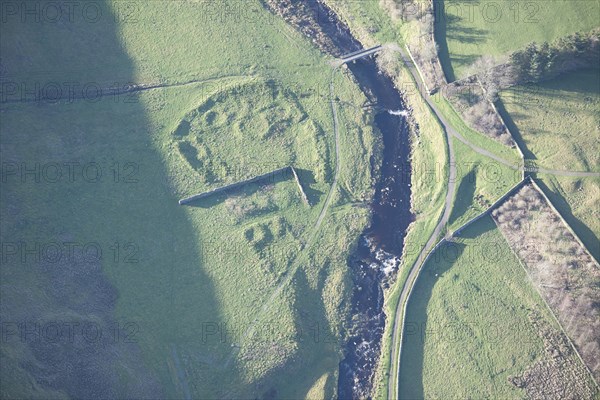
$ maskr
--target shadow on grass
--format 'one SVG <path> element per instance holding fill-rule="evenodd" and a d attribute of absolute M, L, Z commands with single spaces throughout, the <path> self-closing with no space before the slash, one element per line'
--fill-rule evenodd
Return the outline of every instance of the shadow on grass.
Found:
<path fill-rule="evenodd" d="M 498 100 L 495 104 L 498 111 L 503 119 L 513 138 L 523 153 L 525 158 L 533 160 L 537 159 L 533 152 L 529 150 L 524 141 L 521 132 L 514 121 L 511 115 L 507 111 L 502 101 Z"/>
<path fill-rule="evenodd" d="M 317 183 L 315 179 L 312 171 L 303 169 L 296 168 L 297 173 L 301 184 L 308 199 L 311 205 L 314 205 L 319 203 L 321 196 L 325 193 L 312 188 L 311 186 Z"/>
<path fill-rule="evenodd" d="M 465 27 L 460 25 L 463 18 L 456 15 L 451 15 L 452 9 L 448 10 L 445 5 L 445 1 L 441 0 L 434 0 L 433 5 L 435 18 L 434 27 L 434 35 L 436 43 L 438 46 L 438 56 L 444 73 L 448 82 L 452 82 L 457 79 L 452 62 L 467 65 L 471 64 L 479 57 L 475 56 L 453 54 L 451 57 L 448 45 L 448 40 L 452 40 L 464 43 L 479 43 L 483 41 L 487 31 L 483 29 Z"/>
<path fill-rule="evenodd" d="M 484 216 L 461 231 L 459 237 L 465 239 L 474 239 L 492 230 L 498 228 L 489 213 L 485 216 Z"/>
<path fill-rule="evenodd" d="M 291 171 L 284 171 L 282 172 L 274 173 L 258 181 L 247 183 L 222 190 L 216 189 L 216 192 L 206 197 L 195 200 L 189 203 L 183 204 L 186 206 L 201 208 L 209 208 L 219 204 L 227 200 L 228 198 L 238 196 L 249 196 L 264 190 L 268 185 L 275 185 L 293 178 Z"/>
<path fill-rule="evenodd" d="M 271 370 L 255 384 L 256 399 L 296 399 L 307 398 L 306 388 L 310 388 L 322 376 L 332 370 L 337 363 L 336 359 L 323 357 L 321 350 L 323 346 L 337 349 L 341 347 L 330 330 L 326 312 L 321 296 L 326 278 L 328 269 L 326 264 L 319 270 L 318 283 L 314 288 L 309 282 L 306 272 L 303 268 L 298 269 L 293 277 L 290 286 L 294 288 L 294 297 L 292 306 L 295 311 L 293 327 L 283 326 L 277 322 L 277 331 L 286 334 L 295 331 L 296 347 L 294 354 L 278 367 Z M 329 398 L 333 396 L 336 382 L 333 376 L 329 376 L 324 386 L 324 392 L 318 397 Z M 288 376 L 296 376 L 294 382 L 281 381 L 282 371 Z M 266 341 L 276 343 L 276 337 L 264 337 Z"/>
<path fill-rule="evenodd" d="M 405 328 L 401 356 L 401 367 L 399 373 L 399 399 L 424 399 L 424 391 L 423 371 L 425 367 L 425 359 L 424 354 L 426 341 L 430 339 L 428 335 L 428 327 L 427 308 L 432 296 L 434 288 L 439 278 L 450 270 L 454 262 L 462 253 L 466 245 L 459 243 L 447 243 L 438 248 L 425 265 L 416 283 L 406 310 Z"/>
<path fill-rule="evenodd" d="M 447 38 L 465 43 L 477 43 L 484 42 L 482 38 L 487 32 L 486 30 L 474 28 L 460 27 L 454 26 L 446 31 Z M 452 23 L 458 23 L 461 19 L 454 17 L 449 17 L 448 20 Z"/>
<path fill-rule="evenodd" d="M 598 96 L 600 92 L 600 69 L 596 68 L 588 68 L 570 72 L 564 73 L 553 79 L 535 84 L 526 85 L 535 90 L 535 94 L 542 95 L 550 101 L 554 100 L 554 95 L 553 90 L 562 90 L 561 97 L 567 96 L 573 99 L 580 100 L 583 94 L 586 101 L 593 101 L 593 98 Z M 545 91 L 549 89 L 551 91 Z"/>
<path fill-rule="evenodd" d="M 438 49 L 438 56 L 444 72 L 447 82 L 452 82 L 456 80 L 456 77 L 451 62 L 447 41 L 447 18 L 436 18 L 434 25 L 434 35 Z M 444 1 L 440 0 L 433 1 L 434 15 L 445 15 L 445 10 Z"/>
<path fill-rule="evenodd" d="M 573 214 L 571 207 L 562 195 L 553 190 L 542 180 L 538 178 L 536 182 L 544 191 L 554 205 L 559 211 L 563 217 L 579 237 L 593 257 L 600 262 L 600 240 L 590 228 Z"/>
<path fill-rule="evenodd" d="M 443 326 L 431 326 L 436 321 L 428 321 L 427 312 L 438 279 L 445 274 L 451 272 L 453 267 L 466 250 L 467 245 L 460 242 L 446 242 L 433 253 L 425 265 L 416 283 L 406 310 L 406 321 L 401 358 L 401 366 L 399 374 L 399 399 L 424 399 L 425 385 L 423 373 L 426 367 L 425 362 L 425 356 L 426 344 L 433 347 L 439 345 L 440 340 L 446 332 Z M 491 217 L 485 216 L 465 229 L 461 237 L 468 238 L 476 238 L 491 230 L 495 229 L 496 225 Z M 453 274 L 453 280 L 461 279 L 459 274 Z M 453 337 L 452 332 L 447 332 L 449 338 Z M 427 360 L 431 363 L 435 363 L 435 360 Z M 459 343 L 452 343 L 453 347 Z"/>
<path fill-rule="evenodd" d="M 91 241 L 105 252 L 94 264 L 82 261 L 86 256 L 62 257 L 60 265 L 47 266 L 31 257 L 23 265 L 2 265 L 0 276 L 2 283 L 2 320 L 52 323 L 60 331 L 50 340 L 29 340 L 12 343 L 1 342 L 0 392 L 2 398 L 217 398 L 216 389 L 224 382 L 234 382 L 251 390 L 236 368 L 216 372 L 195 392 L 190 369 L 197 354 L 191 348 L 209 350 L 199 334 L 208 321 L 217 325 L 222 323 L 221 306 L 203 260 L 199 234 L 170 191 L 162 190 L 168 175 L 163 156 L 157 151 L 154 133 L 158 130 L 142 100 L 135 95 L 122 98 L 107 96 L 91 101 L 80 100 L 56 103 L 51 107 L 23 104 L 3 113 L 0 148 L 13 141 L 19 143 L 10 149 L 20 159 L 29 160 L 43 140 L 61 144 L 44 148 L 44 156 L 56 161 L 127 160 L 141 166 L 135 185 L 80 184 L 74 181 L 62 181 L 52 185 L 37 185 L 29 191 L 9 187 L 0 191 L 3 232 L 14 232 L 20 237 L 41 237 L 51 243 Z M 123 48 L 122 16 L 115 15 L 113 2 L 98 0 L 93 4 L 100 18 L 92 23 L 76 18 L 54 24 L 10 23 L 2 23 L 2 61 L 32 79 L 51 79 L 42 71 L 59 71 L 63 80 L 78 88 L 92 75 L 101 83 L 107 75 L 125 82 L 135 82 L 140 67 Z M 5 217 L 13 202 L 21 211 L 19 218 L 34 222 L 28 232 Z M 91 341 L 80 327 L 91 324 L 93 328 Z M 67 341 L 62 331 L 63 321 L 71 324 Z M 112 251 L 117 243 L 121 245 L 122 254 Z M 42 10 L 52 3 L 40 2 Z M 158 32 L 144 31 L 151 36 Z"/>
<path fill-rule="evenodd" d="M 456 193 L 457 193 L 449 220 L 450 225 L 467 212 L 474 198 L 477 177 L 475 168 L 472 168 L 462 179 Z"/>
<path fill-rule="evenodd" d="M 463 55 L 453 54 L 450 58 L 452 64 L 460 66 L 461 65 L 467 67 L 473 64 L 479 57 L 480 56 L 472 55 Z"/>

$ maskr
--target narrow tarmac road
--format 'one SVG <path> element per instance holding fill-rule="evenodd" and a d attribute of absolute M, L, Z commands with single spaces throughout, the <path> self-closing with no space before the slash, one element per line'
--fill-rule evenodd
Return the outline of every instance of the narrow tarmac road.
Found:
<path fill-rule="evenodd" d="M 455 133 L 453 129 L 440 115 L 432 101 L 426 96 L 423 97 L 438 118 L 441 124 L 446 137 L 449 167 L 448 182 L 443 214 L 429 239 L 423 248 L 416 261 L 412 266 L 401 292 L 395 314 L 394 325 L 392 331 L 392 352 L 390 374 L 390 378 L 388 386 L 388 399 L 394 399 L 398 398 L 399 392 L 399 375 L 400 367 L 401 347 L 404 324 L 404 318 L 406 310 L 406 305 L 422 266 L 427 256 L 435 246 L 438 238 L 449 220 L 451 208 L 456 187 L 456 179 L 457 173 L 455 156 L 453 148 L 451 145 L 450 137 Z M 415 66 L 412 61 L 404 51 L 398 47 L 397 49 L 400 53 L 405 64 L 422 94 L 426 92 Z"/>

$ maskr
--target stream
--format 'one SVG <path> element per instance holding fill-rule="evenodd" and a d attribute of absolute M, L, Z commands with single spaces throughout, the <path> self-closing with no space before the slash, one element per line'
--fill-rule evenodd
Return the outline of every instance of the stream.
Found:
<path fill-rule="evenodd" d="M 346 64 L 371 106 L 375 123 L 382 136 L 383 150 L 381 165 L 371 165 L 372 170 L 378 177 L 371 208 L 372 213 L 370 224 L 361 235 L 357 249 L 347 260 L 353 282 L 353 288 L 351 309 L 352 317 L 346 332 L 347 342 L 343 344 L 344 356 L 339 365 L 338 399 L 360 399 L 371 398 L 375 368 L 381 356 L 381 340 L 385 326 L 385 316 L 383 312 L 383 291 L 395 279 L 402 252 L 406 230 L 414 218 L 410 211 L 411 181 L 409 129 L 406 119 L 406 106 L 400 94 L 395 88 L 392 80 L 380 71 L 372 56 Z M 307 36 L 324 52 L 336 58 L 363 48 L 350 31 L 322 1 L 264 0 L 265 6 Z"/>
<path fill-rule="evenodd" d="M 347 65 L 370 102 L 377 105 L 373 108 L 376 126 L 382 135 L 383 147 L 383 159 L 372 205 L 372 218 L 369 226 L 362 234 L 357 251 L 348 260 L 354 285 L 351 308 L 353 317 L 348 333 L 348 341 L 343 348 L 345 356 L 339 365 L 338 395 L 340 399 L 369 398 L 372 390 L 374 372 L 381 354 L 381 340 L 385 325 L 385 317 L 383 313 L 383 289 L 395 275 L 400 261 L 406 229 L 413 219 L 410 209 L 411 190 L 410 185 L 410 153 L 409 130 L 404 111 L 406 106 L 399 92 L 395 89 L 392 81 L 380 71 L 376 63 L 370 56 L 353 62 Z M 319 1 L 308 1 L 309 6 L 317 16 L 317 23 L 333 45 L 330 54 L 337 57 L 361 49 L 361 44 L 354 39 L 348 28 L 339 21 L 336 15 Z"/>

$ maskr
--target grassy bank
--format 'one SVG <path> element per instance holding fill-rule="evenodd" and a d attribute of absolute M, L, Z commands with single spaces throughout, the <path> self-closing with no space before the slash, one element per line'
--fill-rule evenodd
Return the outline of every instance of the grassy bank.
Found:
<path fill-rule="evenodd" d="M 438 110 L 444 117 L 454 128 L 462 136 L 469 142 L 476 146 L 489 151 L 499 157 L 515 165 L 521 165 L 522 161 L 516 149 L 511 148 L 496 141 L 481 133 L 469 128 L 446 98 L 440 94 L 436 94 L 434 98 Z"/>

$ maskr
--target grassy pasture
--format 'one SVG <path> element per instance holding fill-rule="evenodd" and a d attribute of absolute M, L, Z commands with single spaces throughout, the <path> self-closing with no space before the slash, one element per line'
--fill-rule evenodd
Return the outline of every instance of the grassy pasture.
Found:
<path fill-rule="evenodd" d="M 96 300 L 80 295 L 87 288 L 74 279 L 62 298 L 50 291 L 54 278 L 41 273 L 35 260 L 2 266 L 2 302 L 11 318 L 93 318 L 107 325 L 109 321 L 132 322 L 139 328 L 133 344 L 118 342 L 108 362 L 103 348 L 90 358 L 92 376 L 115 364 L 117 385 L 105 396 L 182 398 L 233 397 L 331 397 L 335 394 L 343 328 L 350 291 L 345 258 L 367 221 L 367 209 L 354 205 L 370 197 L 372 180 L 369 160 L 377 150 L 375 132 L 367 125 L 371 117 L 358 107 L 365 98 L 343 71 L 333 72 L 323 56 L 298 34 L 266 12 L 257 0 L 236 11 L 216 2 L 135 3 L 135 21 L 123 17 L 120 3 L 101 3 L 107 18 L 92 26 L 33 24 L 24 28 L 14 21 L 2 26 L 2 61 L 8 80 L 28 84 L 69 81 L 105 83 L 117 82 L 162 83 L 167 86 L 134 94 L 55 103 L 2 104 L 1 132 L 3 161 L 31 164 L 96 163 L 103 171 L 102 180 L 21 181 L 18 175 L 2 183 L 2 241 L 100 243 L 104 256 L 97 267 L 116 297 L 103 303 L 101 314 Z M 2 346 L 2 358 L 15 369 L 2 369 L 3 395 L 45 398 L 73 396 L 38 382 L 39 375 L 22 365 L 40 362 L 27 346 Z M 303 205 L 294 180 L 276 176 L 268 185 L 254 185 L 183 208 L 176 203 L 179 198 L 292 164 L 297 168 L 313 207 Z M 341 168 L 339 189 L 334 192 L 332 205 L 312 243 L 308 241 L 331 184 L 335 163 L 332 121 L 329 100 L 329 80 L 333 79 L 340 104 Z M 16 292 L 26 293 L 29 300 L 18 305 L 10 302 Z M 82 311 L 72 305 L 84 300 L 91 304 Z M 134 384 L 146 381 L 146 394 Z M 121 245 L 117 258 L 113 244 Z M 18 382 L 33 382 L 28 388 Z"/>
<path fill-rule="evenodd" d="M 596 260 L 600 260 L 600 178 L 581 178 L 559 177 L 543 177 L 541 184 L 552 202 L 557 208 L 565 219 L 581 239 L 588 250 Z"/>
<path fill-rule="evenodd" d="M 600 105 L 600 70 L 588 70 L 563 76 L 558 79 L 533 86 L 519 86 L 500 93 L 505 118 L 528 159 L 532 159 L 538 165 L 549 169 L 600 172 L 600 160 L 597 149 L 600 138 L 600 128 L 597 110 Z M 600 225 L 595 211 L 598 207 L 598 178 L 582 178 L 556 177 L 539 173 L 539 177 L 548 191 L 551 199 L 597 260 L 599 256 Z"/>
<path fill-rule="evenodd" d="M 483 212 L 512 187 L 521 180 L 521 173 L 475 152 L 470 147 L 455 139 L 451 142 L 455 149 L 457 164 L 457 188 L 448 225 L 449 231 L 454 231 L 465 223 Z"/>
<path fill-rule="evenodd" d="M 437 0 L 434 2 L 436 9 L 435 37 L 440 47 L 440 58 L 449 82 L 466 77 L 470 66 L 483 54 L 501 58 L 533 41 L 538 42 L 550 41 L 577 31 L 588 31 L 598 25 L 598 16 L 600 12 L 600 4 L 592 0 L 519 2 L 482 0 Z"/>
<path fill-rule="evenodd" d="M 525 148 L 527 158 L 534 159 L 539 166 L 560 170 L 589 171 L 600 171 L 600 157 L 596 151 L 600 134 L 600 127 L 597 111 L 600 106 L 600 69 L 572 73 L 552 81 L 534 85 L 514 87 L 501 93 L 501 100 L 519 140 Z"/>
<path fill-rule="evenodd" d="M 207 188 L 215 185 L 232 183 L 267 171 L 270 163 L 273 170 L 292 164 L 300 168 L 311 168 L 317 181 L 323 183 L 331 179 L 329 150 L 323 129 L 308 117 L 302 105 L 294 99 L 294 92 L 284 93 L 282 87 L 277 87 L 274 82 L 255 80 L 243 82 L 209 96 L 193 110 L 187 113 L 173 133 L 173 140 L 179 152 L 189 166 L 189 174 L 195 175 L 200 181 L 204 180 Z M 303 160 L 307 156 L 311 157 Z"/>
<path fill-rule="evenodd" d="M 380 5 L 378 0 L 366 1 L 350 1 L 326 0 L 327 5 L 340 16 L 343 22 L 353 31 L 353 35 L 361 41 L 366 47 L 377 43 L 402 42 L 403 40 L 400 31 L 395 23 Z"/>
<path fill-rule="evenodd" d="M 528 317 L 529 310 L 538 310 L 548 321 L 552 321 L 539 296 L 529 282 L 526 274 L 490 217 L 485 217 L 466 229 L 456 242 L 445 244 L 435 252 L 425 265 L 407 308 L 406 333 L 402 354 L 402 368 L 400 372 L 400 398 L 521 398 L 524 394 L 506 379 L 511 376 L 520 374 L 543 355 L 543 343 Z"/>

